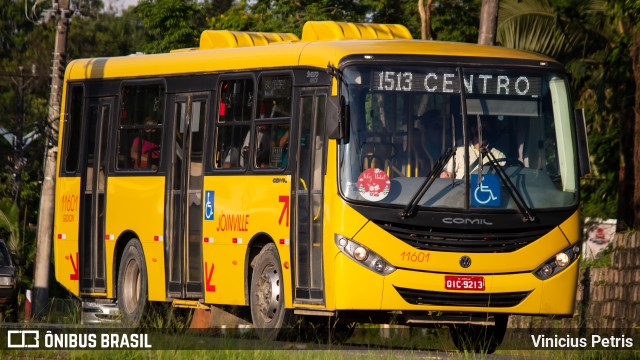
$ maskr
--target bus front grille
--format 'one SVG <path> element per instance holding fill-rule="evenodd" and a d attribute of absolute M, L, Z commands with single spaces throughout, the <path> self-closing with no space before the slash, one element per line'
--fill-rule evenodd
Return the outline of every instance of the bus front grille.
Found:
<path fill-rule="evenodd" d="M 523 301 L 532 291 L 497 293 L 464 293 L 442 292 L 420 290 L 397 287 L 393 286 L 396 290 L 405 301 L 414 305 L 460 306 L 477 307 L 512 307 L 517 305 Z"/>
<path fill-rule="evenodd" d="M 535 241 L 553 229 L 553 227 L 519 230 L 520 231 L 492 229 L 489 233 L 476 230 L 452 229 L 443 229 L 428 227 L 409 226 L 404 224 L 381 222 L 375 222 L 382 228 L 404 242 L 420 250 L 475 253 L 490 253 L 513 252 Z"/>

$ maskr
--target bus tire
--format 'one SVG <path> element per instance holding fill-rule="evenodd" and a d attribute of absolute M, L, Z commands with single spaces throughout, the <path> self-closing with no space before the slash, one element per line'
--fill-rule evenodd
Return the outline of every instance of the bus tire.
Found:
<path fill-rule="evenodd" d="M 455 346 L 459 351 L 492 354 L 502 342 L 505 335 L 508 321 L 508 315 L 500 314 L 495 314 L 495 325 L 469 325 L 471 324 L 455 325 L 450 327 L 450 334 Z"/>
<path fill-rule="evenodd" d="M 284 305 L 284 295 L 283 276 L 278 254 L 275 245 L 271 243 L 265 246 L 256 257 L 253 263 L 253 269 L 251 278 L 250 297 L 250 307 L 252 320 L 254 328 L 259 338 L 266 341 L 272 341 L 285 336 L 283 328 L 288 327 L 291 316 L 291 311 L 286 309 Z"/>
<path fill-rule="evenodd" d="M 126 245 L 121 258 L 118 275 L 117 292 L 117 300 L 122 322 L 125 326 L 138 327 L 149 307 L 147 290 L 148 286 L 146 263 L 145 262 L 142 247 L 138 239 L 131 239 Z"/>

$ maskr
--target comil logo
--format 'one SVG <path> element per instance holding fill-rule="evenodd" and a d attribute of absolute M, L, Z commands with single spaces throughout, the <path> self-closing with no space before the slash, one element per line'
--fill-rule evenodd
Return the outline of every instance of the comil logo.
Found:
<path fill-rule="evenodd" d="M 488 221 L 487 219 L 481 218 L 456 218 L 448 217 L 443 219 L 442 218 L 442 222 L 447 224 L 466 225 L 493 225 L 493 223 Z"/>
<path fill-rule="evenodd" d="M 8 330 L 7 335 L 7 344 L 8 348 L 39 348 L 39 335 L 40 335 L 38 330 Z"/>

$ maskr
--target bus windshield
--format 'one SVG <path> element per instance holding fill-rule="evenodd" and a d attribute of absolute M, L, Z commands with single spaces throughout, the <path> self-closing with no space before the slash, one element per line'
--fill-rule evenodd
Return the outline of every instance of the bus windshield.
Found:
<path fill-rule="evenodd" d="M 385 65 L 356 65 L 345 68 L 342 94 L 346 97 L 349 111 L 349 135 L 340 147 L 340 191 L 347 199 L 359 202 L 406 206 L 419 192 L 424 191 L 415 202 L 421 208 L 445 208 L 542 209 L 574 207 L 578 200 L 578 172 L 567 82 L 563 75 L 547 72 L 527 70 Z"/>

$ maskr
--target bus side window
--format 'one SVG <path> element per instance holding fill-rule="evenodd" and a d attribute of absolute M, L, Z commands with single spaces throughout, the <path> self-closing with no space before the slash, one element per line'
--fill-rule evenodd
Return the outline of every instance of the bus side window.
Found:
<path fill-rule="evenodd" d="M 116 166 L 120 170 L 138 169 L 151 170 L 157 170 L 160 165 L 160 158 L 162 142 L 162 121 L 164 117 L 164 87 L 160 85 L 139 85 L 135 86 L 123 86 L 121 94 L 121 107 L 118 130 L 118 149 Z"/>
<path fill-rule="evenodd" d="M 255 157 L 255 166 L 259 168 L 285 168 L 288 159 L 289 123 L 266 124 L 262 122 L 256 126 Z"/>
<path fill-rule="evenodd" d="M 246 167 L 248 155 L 248 151 L 242 149 L 250 144 L 250 124 L 254 98 L 254 88 L 252 79 L 235 79 L 233 80 L 224 80 L 220 82 L 219 91 L 219 108 L 218 117 L 216 125 L 216 148 L 215 167 L 229 169 L 242 169 Z"/>
<path fill-rule="evenodd" d="M 239 125 L 237 126 L 222 126 L 218 127 L 217 135 L 216 150 L 218 158 L 216 162 L 216 168 L 244 168 L 247 154 L 242 152 L 243 142 L 249 134 L 250 127 L 247 125 Z"/>
<path fill-rule="evenodd" d="M 80 139 L 83 111 L 84 90 L 81 86 L 71 87 L 69 99 L 67 103 L 67 112 L 64 119 L 65 125 L 63 139 L 63 147 L 61 167 L 61 172 L 68 174 L 76 173 L 78 165 L 79 155 Z"/>
<path fill-rule="evenodd" d="M 256 141 L 254 147 L 255 154 L 254 161 L 254 166 L 258 168 L 286 168 L 288 160 L 290 120 L 291 114 L 292 82 L 291 74 L 267 74 L 260 77 L 258 89 L 258 100 L 256 108 Z"/>

